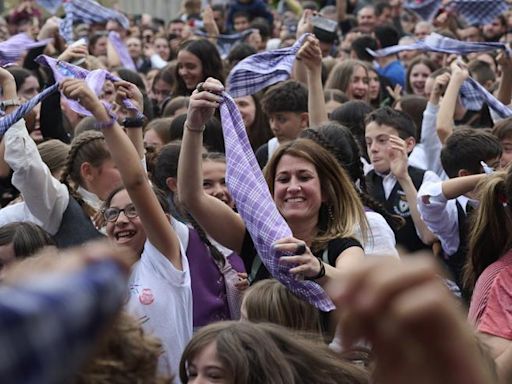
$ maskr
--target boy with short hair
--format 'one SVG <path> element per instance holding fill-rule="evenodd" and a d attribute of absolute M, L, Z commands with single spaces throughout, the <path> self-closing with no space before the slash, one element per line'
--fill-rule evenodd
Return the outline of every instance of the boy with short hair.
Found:
<path fill-rule="evenodd" d="M 293 80 L 289 80 L 280 83 L 268 89 L 265 94 L 262 100 L 262 109 L 269 119 L 271 129 L 275 137 L 270 140 L 256 151 L 256 157 L 261 168 L 263 168 L 273 153 L 282 143 L 296 139 L 302 130 L 308 127 L 309 122 L 308 105 L 308 89 L 301 83 Z"/>
<path fill-rule="evenodd" d="M 249 13 L 245 11 L 239 11 L 234 13 L 232 18 L 233 20 L 233 28 L 235 32 L 242 32 L 250 28 L 250 24 L 251 18 Z"/>
<path fill-rule="evenodd" d="M 424 221 L 428 227 L 438 238 L 441 244 L 443 260 L 452 274 L 455 282 L 462 288 L 461 281 L 462 268 L 466 259 L 467 216 L 478 203 L 475 199 L 475 195 L 473 191 L 480 180 L 486 176 L 485 171 L 498 166 L 501 155 L 501 148 L 499 140 L 489 132 L 467 128 L 458 128 L 448 138 L 441 152 L 441 163 L 450 180 L 424 183 L 418 192 L 418 208 Z"/>
<path fill-rule="evenodd" d="M 423 222 L 417 208 L 417 191 L 424 181 L 440 181 L 439 177 L 435 173 L 419 169 L 408 164 L 408 155 L 415 146 L 416 129 L 414 123 L 410 117 L 404 113 L 387 107 L 383 107 L 376 110 L 368 115 L 366 119 L 365 137 L 368 153 L 374 169 L 367 174 L 366 180 L 370 194 L 384 205 L 391 213 L 401 215 L 407 223 L 396 234 L 397 243 L 405 248 L 408 253 L 427 248 L 433 243 L 434 237 Z"/>

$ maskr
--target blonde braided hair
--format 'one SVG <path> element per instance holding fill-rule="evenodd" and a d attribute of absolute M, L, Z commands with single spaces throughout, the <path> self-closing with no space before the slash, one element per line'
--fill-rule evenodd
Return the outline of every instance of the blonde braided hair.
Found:
<path fill-rule="evenodd" d="M 77 201 L 87 214 L 92 217 L 96 214 L 96 210 L 84 201 L 77 191 L 78 186 L 83 184 L 80 170 L 83 163 L 88 161 L 93 167 L 98 167 L 102 165 L 104 161 L 111 158 L 110 152 L 108 150 L 103 134 L 98 131 L 86 131 L 73 139 L 62 175 L 61 180 L 68 188 L 71 196 L 77 200 Z"/>

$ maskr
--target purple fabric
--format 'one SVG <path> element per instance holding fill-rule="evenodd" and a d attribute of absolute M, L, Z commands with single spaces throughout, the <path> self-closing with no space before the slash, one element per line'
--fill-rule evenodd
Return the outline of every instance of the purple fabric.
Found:
<path fill-rule="evenodd" d="M 506 0 L 452 0 L 446 7 L 458 15 L 463 17 L 469 25 L 482 25 L 490 23 L 497 17 L 508 10 L 509 6 Z"/>
<path fill-rule="evenodd" d="M 437 13 L 441 7 L 441 0 L 407 0 L 403 6 L 404 8 L 412 11 L 419 15 L 423 20 L 430 21 Z"/>
<path fill-rule="evenodd" d="M 120 81 L 121 79 L 111 74 L 105 70 L 100 70 L 90 71 L 63 61 L 60 61 L 45 55 L 40 55 L 35 60 L 38 64 L 45 66 L 50 67 L 58 84 L 66 78 L 75 78 L 85 80 L 91 89 L 98 95 L 101 93 L 105 79 L 114 82 Z M 88 116 L 93 115 L 80 105 L 77 101 L 68 99 L 69 105 L 72 110 L 80 114 Z M 125 99 L 123 102 L 123 106 L 128 109 L 137 110 L 137 108 L 131 99 Z M 104 103 L 105 107 L 110 111 L 110 105 Z"/>
<path fill-rule="evenodd" d="M 497 99 L 475 80 L 469 77 L 463 84 L 460 90 L 461 101 L 465 108 L 475 111 L 481 110 L 484 102 L 501 118 L 506 118 L 512 116 L 512 110 Z"/>
<path fill-rule="evenodd" d="M 54 92 L 58 91 L 58 83 L 52 86 L 47 88 L 20 106 L 13 112 L 0 118 L 0 136 L 3 136 L 8 129 L 15 123 L 25 116 L 29 112 L 40 102 L 45 98 Z"/>
<path fill-rule="evenodd" d="M 308 34 L 304 34 L 291 47 L 273 50 L 252 55 L 239 62 L 231 71 L 228 76 L 227 82 L 227 92 L 233 97 L 240 97 L 254 94 L 263 89 L 278 82 L 286 80 L 290 77 L 296 55 Z"/>
<path fill-rule="evenodd" d="M 237 208 L 252 238 L 258 254 L 265 266 L 272 276 L 278 280 L 299 297 L 307 301 L 319 309 L 325 311 L 330 311 L 335 308 L 332 302 L 320 285 L 312 281 L 298 281 L 288 272 L 290 267 L 279 263 L 280 254 L 273 249 L 272 244 L 282 238 L 292 236 L 292 232 L 276 207 L 250 145 L 241 115 L 235 103 L 229 94 L 224 92 L 224 101 L 220 106 L 222 124 L 226 150 L 227 165 L 226 178 L 228 188 L 236 203 Z"/>
<path fill-rule="evenodd" d="M 425 38 L 425 39 L 409 45 L 397 45 L 385 48 L 375 51 L 367 48 L 367 51 L 374 57 L 383 57 L 403 51 L 414 50 L 440 52 L 440 53 L 464 55 L 475 52 L 485 52 L 500 49 L 506 50 L 510 53 L 510 49 L 505 43 L 491 42 L 466 42 L 446 37 L 436 33 L 432 33 Z"/>
<path fill-rule="evenodd" d="M 119 33 L 114 31 L 110 31 L 108 36 L 109 40 L 113 46 L 119 57 L 123 67 L 131 70 L 137 72 L 135 64 L 128 51 L 126 46 L 120 37 Z"/>
<path fill-rule="evenodd" d="M 7 40 L 0 42 L 0 65 L 4 65 L 15 62 L 20 59 L 23 53 L 27 50 L 38 47 L 43 46 L 48 44 L 53 39 L 45 39 L 40 41 L 36 41 L 27 34 L 25 33 L 20 33 L 13 36 Z"/>
<path fill-rule="evenodd" d="M 249 29 L 242 32 L 227 35 L 219 34 L 216 38 L 216 45 L 222 58 L 225 59 L 228 55 L 231 50 L 236 43 L 243 40 L 258 29 Z M 194 33 L 196 35 L 204 38 L 208 38 L 209 36 L 207 33 L 197 29 Z"/>
<path fill-rule="evenodd" d="M 42 7 L 52 14 L 55 14 L 62 4 L 63 0 L 36 0 L 37 3 Z"/>
<path fill-rule="evenodd" d="M 73 26 L 75 19 L 80 20 L 87 24 L 108 22 L 110 20 L 115 20 L 125 29 L 129 29 L 129 20 L 121 13 L 103 6 L 93 0 L 65 0 L 64 3 L 65 14 L 66 14 L 64 21 L 61 22 L 60 27 L 60 33 L 68 43 L 74 41 L 73 32 Z"/>
<path fill-rule="evenodd" d="M 197 232 L 193 229 L 189 229 L 189 240 L 186 252 L 189 263 L 193 301 L 193 327 L 199 327 L 204 326 L 214 322 L 231 319 L 230 312 L 227 300 L 224 279 L 213 259 L 208 249 L 198 236 Z M 242 262 L 242 271 L 244 271 Z"/>

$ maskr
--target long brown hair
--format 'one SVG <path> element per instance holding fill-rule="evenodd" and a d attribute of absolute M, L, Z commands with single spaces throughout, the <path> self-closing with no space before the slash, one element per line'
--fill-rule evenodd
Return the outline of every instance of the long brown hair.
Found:
<path fill-rule="evenodd" d="M 205 327 L 195 334 L 185 349 L 180 364 L 180 379 L 185 384 L 188 380 L 188 368 L 195 357 L 206 347 L 215 342 L 216 356 L 225 371 L 227 382 L 231 384 L 307 384 L 311 383 L 320 384 L 359 384 L 368 383 L 368 374 L 362 369 L 348 362 L 341 360 L 324 344 L 294 333 L 283 327 L 266 323 L 234 322 L 218 322 Z"/>
<path fill-rule="evenodd" d="M 326 199 L 320 208 L 318 226 L 318 231 L 313 240 L 311 247 L 314 252 L 324 249 L 329 241 L 341 237 L 353 237 L 356 229 L 359 226 L 363 235 L 363 242 L 367 239 L 368 225 L 361 201 L 350 178 L 345 171 L 338 163 L 336 159 L 329 151 L 310 139 L 297 139 L 279 147 L 270 160 L 264 170 L 264 174 L 272 196 L 274 192 L 276 170 L 279 162 L 284 155 L 288 155 L 306 160 L 314 165 L 319 176 L 322 192 Z"/>
<path fill-rule="evenodd" d="M 512 222 L 510 209 L 512 201 L 512 167 L 506 172 L 497 172 L 483 180 L 477 187 L 479 191 L 479 206 L 474 216 L 469 235 L 469 246 L 467 260 L 464 269 L 464 285 L 467 289 L 472 290 L 480 274 L 491 264 L 497 260 L 512 247 Z"/>
<path fill-rule="evenodd" d="M 324 89 L 336 89 L 340 90 L 346 94 L 348 88 L 352 80 L 352 77 L 357 67 L 362 67 L 368 75 L 368 69 L 367 65 L 363 62 L 358 60 L 345 60 L 334 67 L 330 73 L 326 81 Z M 369 91 L 366 98 L 364 101 L 369 102 Z"/>
<path fill-rule="evenodd" d="M 247 320 L 253 322 L 269 322 L 275 324 L 280 325 L 292 330 L 312 333 L 321 336 L 322 330 L 319 311 L 309 303 L 297 297 L 283 285 L 279 281 L 272 279 L 267 279 L 258 282 L 248 288 L 244 295 L 243 307 L 245 314 Z"/>

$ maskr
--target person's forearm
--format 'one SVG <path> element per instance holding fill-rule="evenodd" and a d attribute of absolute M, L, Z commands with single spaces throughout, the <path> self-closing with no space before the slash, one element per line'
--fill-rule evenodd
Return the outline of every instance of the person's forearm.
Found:
<path fill-rule="evenodd" d="M 497 96 L 498 100 L 502 102 L 503 104 L 508 105 L 511 103 L 512 95 L 512 70 L 504 70 L 502 76 L 500 83 L 499 81 L 499 86 Z"/>
<path fill-rule="evenodd" d="M 471 191 L 475 188 L 479 181 L 480 181 L 488 175 L 485 174 L 476 174 L 478 175 L 473 175 L 453 178 L 445 181 L 442 184 L 442 192 L 447 200 L 454 199 Z"/>
<path fill-rule="evenodd" d="M 119 170 L 125 186 L 128 190 L 135 187 L 142 182 L 146 182 L 146 175 L 140 163 L 140 157 L 131 141 L 118 124 L 114 123 L 113 127 L 102 129 L 103 134 L 107 143 L 113 159 Z M 113 118 L 107 112 L 102 104 L 98 102 L 91 110 L 97 121 L 101 123 L 108 122 Z"/>
<path fill-rule="evenodd" d="M 288 9 L 296 15 L 300 17 L 303 11 L 302 5 L 296 0 L 285 0 Z"/>
<path fill-rule="evenodd" d="M 336 1 L 337 21 L 340 22 L 345 21 L 346 17 L 346 12 L 347 4 L 346 0 L 336 0 Z"/>
<path fill-rule="evenodd" d="M 186 124 L 184 128 L 183 138 L 181 146 L 179 163 L 178 168 L 178 194 L 182 203 L 190 209 L 193 209 L 194 203 L 203 195 L 202 180 L 202 155 L 203 133 L 188 129 Z M 192 129 L 198 129 L 201 127 L 192 127 Z"/>
<path fill-rule="evenodd" d="M 411 179 L 408 174 L 407 176 L 401 179 L 397 179 L 404 192 L 406 196 L 407 202 L 409 206 L 409 210 L 415 227 L 423 243 L 428 245 L 432 243 L 435 239 L 435 237 L 421 218 L 421 216 L 417 206 L 417 191 Z"/>
<path fill-rule="evenodd" d="M 294 80 L 301 83 L 305 85 L 307 85 L 308 81 L 306 68 L 305 65 L 298 60 L 296 60 L 293 67 L 293 75 L 292 75 Z"/>
<path fill-rule="evenodd" d="M 449 83 L 442 103 L 441 103 L 436 123 L 436 130 L 439 137 L 440 141 L 444 144 L 447 138 L 452 134 L 454 125 L 453 120 L 457 99 L 459 94 L 460 88 L 463 82 L 459 80 L 452 78 Z"/>
<path fill-rule="evenodd" d="M 328 121 L 328 116 L 325 104 L 325 99 L 323 93 L 323 88 L 321 78 L 321 67 L 314 70 L 307 70 L 308 98 L 309 123 L 309 127 L 316 128 Z"/>

